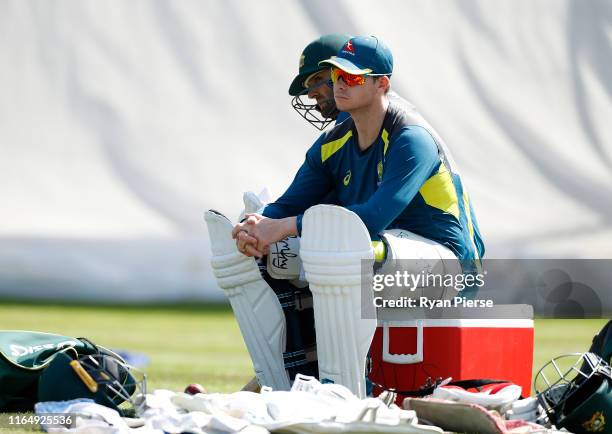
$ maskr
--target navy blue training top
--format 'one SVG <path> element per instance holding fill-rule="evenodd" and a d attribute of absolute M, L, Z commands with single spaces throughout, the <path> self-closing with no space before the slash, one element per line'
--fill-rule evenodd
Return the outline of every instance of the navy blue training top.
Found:
<path fill-rule="evenodd" d="M 398 228 L 407 230 L 447 246 L 462 260 L 476 259 L 480 257 L 472 238 L 471 230 L 461 223 L 466 221 L 465 210 L 460 204 L 456 182 L 440 157 L 436 143 L 428 130 L 421 126 L 411 124 L 404 110 L 390 102 L 379 134 L 374 143 L 364 151 L 359 150 L 356 127 L 350 117 L 322 134 L 307 152 L 305 160 L 288 189 L 279 199 L 264 208 L 263 215 L 272 218 L 297 217 L 297 229 L 300 234 L 303 214 L 310 206 L 326 202 L 332 192 L 336 203 L 356 213 L 365 224 L 373 240 L 378 240 L 381 231 Z"/>

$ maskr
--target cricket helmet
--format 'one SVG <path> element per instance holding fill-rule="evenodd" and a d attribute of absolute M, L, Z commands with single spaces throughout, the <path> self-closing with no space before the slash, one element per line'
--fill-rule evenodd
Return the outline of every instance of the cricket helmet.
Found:
<path fill-rule="evenodd" d="M 38 388 L 38 401 L 63 401 L 80 398 L 91 398 L 97 403 L 117 410 L 123 416 L 135 416 L 143 409 L 146 390 L 146 378 L 145 374 L 124 362 L 119 356 L 102 353 L 82 356 L 75 358 L 64 352 L 56 355 L 40 376 Z"/>
<path fill-rule="evenodd" d="M 307 97 L 308 90 L 305 85 L 305 81 L 314 74 L 328 68 L 326 65 L 320 66 L 319 62 L 336 55 L 343 46 L 349 40 L 350 36 L 342 34 L 330 34 L 324 35 L 308 44 L 304 49 L 300 57 L 298 74 L 293 80 L 289 88 L 289 94 L 294 97 L 291 103 L 294 109 L 311 124 L 317 129 L 322 130 L 335 120 L 338 114 L 333 98 L 329 102 L 328 106 L 323 112 L 317 104 L 311 104 Z M 331 80 L 327 83 L 323 84 L 331 87 Z"/>
<path fill-rule="evenodd" d="M 612 372 L 610 366 L 595 353 L 583 353 L 562 355 L 553 359 L 543 366 L 536 376 L 534 385 L 539 403 L 545 410 L 550 422 L 558 428 L 565 428 L 574 433 L 612 433 Z"/>

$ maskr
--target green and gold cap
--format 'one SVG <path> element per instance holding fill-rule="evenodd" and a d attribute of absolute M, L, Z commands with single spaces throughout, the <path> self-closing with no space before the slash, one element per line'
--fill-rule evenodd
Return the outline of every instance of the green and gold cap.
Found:
<path fill-rule="evenodd" d="M 299 72 L 292 82 L 289 89 L 289 93 L 292 97 L 298 95 L 306 89 L 304 85 L 305 80 L 311 75 L 328 67 L 326 66 L 319 66 L 319 62 L 328 59 L 332 56 L 335 56 L 350 38 L 350 35 L 338 34 L 329 34 L 320 37 L 306 46 L 301 54 L 299 62 Z"/>

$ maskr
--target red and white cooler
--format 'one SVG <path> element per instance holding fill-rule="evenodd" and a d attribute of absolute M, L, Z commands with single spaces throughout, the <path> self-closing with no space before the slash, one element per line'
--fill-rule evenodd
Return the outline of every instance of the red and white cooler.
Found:
<path fill-rule="evenodd" d="M 485 379 L 507 380 L 522 387 L 522 395 L 526 397 L 531 394 L 534 339 L 533 319 L 418 319 L 407 321 L 380 321 L 370 348 L 371 364 L 370 380 L 375 383 L 374 394 L 378 395 L 384 388 L 400 391 L 416 391 L 438 380 L 452 377 L 453 381 L 476 379 Z"/>

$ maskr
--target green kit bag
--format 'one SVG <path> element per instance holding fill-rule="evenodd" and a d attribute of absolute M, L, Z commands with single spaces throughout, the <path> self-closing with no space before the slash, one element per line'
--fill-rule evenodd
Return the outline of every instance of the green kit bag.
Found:
<path fill-rule="evenodd" d="M 83 338 L 76 338 L 41 332 L 10 330 L 12 331 L 0 331 L 0 412 L 16 412 L 31 411 L 37 401 L 38 381 L 43 371 L 58 353 L 67 353 L 73 358 L 85 355 L 96 354 L 106 350 Z"/>

